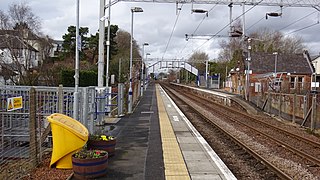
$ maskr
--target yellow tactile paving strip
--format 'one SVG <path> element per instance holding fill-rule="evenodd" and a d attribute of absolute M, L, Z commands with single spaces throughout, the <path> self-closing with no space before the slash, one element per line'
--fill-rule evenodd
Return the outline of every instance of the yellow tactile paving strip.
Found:
<path fill-rule="evenodd" d="M 160 95 L 159 88 L 158 84 L 156 87 L 157 102 L 159 115 L 160 127 L 161 137 L 162 141 L 163 153 L 165 170 L 165 174 L 166 180 L 190 180 L 190 177 L 184 160 L 174 132 L 168 116 L 167 115 L 164 104 Z"/>

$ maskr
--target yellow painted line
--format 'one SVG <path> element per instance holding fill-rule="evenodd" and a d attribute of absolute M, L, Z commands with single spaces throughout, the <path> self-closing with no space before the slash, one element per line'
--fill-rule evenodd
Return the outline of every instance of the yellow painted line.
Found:
<path fill-rule="evenodd" d="M 181 151 L 175 135 L 170 121 L 166 111 L 165 108 L 164 104 L 160 95 L 159 89 L 159 85 L 156 85 L 156 89 L 157 101 L 159 115 L 160 127 L 161 136 L 163 151 L 164 162 L 165 170 L 165 174 L 166 180 L 190 180 L 190 177 Z"/>

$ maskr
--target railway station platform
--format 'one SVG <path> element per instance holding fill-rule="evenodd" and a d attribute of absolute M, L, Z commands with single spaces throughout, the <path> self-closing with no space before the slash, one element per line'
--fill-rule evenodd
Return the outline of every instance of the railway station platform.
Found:
<path fill-rule="evenodd" d="M 189 180 L 187 179 L 198 180 L 217 180 L 236 179 L 232 173 L 211 148 L 205 140 L 197 131 L 175 104 L 158 84 L 150 84 L 132 113 L 114 122 L 109 122 L 103 126 L 95 127 L 102 131 L 106 131 L 110 134 L 117 137 L 117 142 L 115 156 L 109 157 L 108 171 L 107 175 L 99 179 L 135 179 L 139 180 L 144 179 L 160 180 L 164 179 Z"/>
<path fill-rule="evenodd" d="M 225 100 L 223 101 L 233 101 L 247 111 L 247 113 L 252 114 L 257 114 L 258 112 L 258 110 L 253 106 L 243 99 L 236 94 L 214 90 L 207 89 L 195 87 L 185 85 L 181 84 L 173 83 L 171 84 L 178 86 L 192 90 L 195 90 L 205 94 L 209 94 L 216 97 L 217 98 L 221 98 Z"/>

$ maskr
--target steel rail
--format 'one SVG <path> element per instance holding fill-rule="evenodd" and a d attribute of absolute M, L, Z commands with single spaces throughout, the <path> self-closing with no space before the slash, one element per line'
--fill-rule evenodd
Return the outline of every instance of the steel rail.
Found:
<path fill-rule="evenodd" d="M 239 110 L 222 105 L 213 101 L 209 101 L 211 102 L 218 106 L 228 110 L 229 111 L 236 113 L 238 113 L 247 118 L 255 121 L 264 125 L 275 129 L 282 132 L 286 133 L 286 134 L 295 138 L 301 140 L 314 146 L 316 146 L 320 148 L 320 143 L 316 141 L 299 136 L 288 131 L 284 129 L 271 124 L 265 122 L 261 120 L 260 120 L 248 115 L 247 113 L 239 111 Z M 197 97 L 204 99 L 202 100 L 208 100 L 200 96 Z"/>
<path fill-rule="evenodd" d="M 194 96 L 188 95 L 190 94 L 185 94 L 185 96 L 189 97 L 189 99 L 193 100 L 193 101 L 198 103 L 207 108 L 211 109 L 215 112 L 219 114 L 220 114 L 220 116 L 228 117 L 228 119 L 233 121 L 234 122 L 246 127 L 270 139 L 271 139 L 280 145 L 284 148 L 299 156 L 308 160 L 320 166 L 320 159 L 319 159 L 296 148 L 287 143 L 277 139 L 261 131 L 260 131 L 253 127 L 238 120 L 230 115 L 230 113 L 223 113 L 222 111 L 218 111 L 207 104 L 201 102 Z M 245 118 L 249 118 L 252 120 L 261 122 L 260 120 L 256 119 L 245 114 L 239 111 L 229 108 L 227 108 L 228 112 L 233 111 L 233 113 L 240 114 L 244 116 Z M 288 132 L 288 131 L 286 131 L 287 133 L 286 134 L 290 136 L 295 138 L 300 136 L 298 136 L 296 135 Z M 299 140 L 304 140 L 305 143 L 310 143 L 309 141 L 311 140 L 304 138 L 300 137 Z M 213 103 L 216 105 L 225 109 L 226 109 L 226 106 L 223 106 L 217 103 Z M 278 129 L 279 128 L 270 125 L 269 128 L 274 128 Z M 202 97 L 201 98 L 202 100 L 207 101 L 209 100 Z M 315 146 L 315 148 L 320 148 L 320 146 Z M 268 125 L 267 123 L 263 123 L 264 125 Z M 279 133 L 282 133 L 279 129 Z M 210 101 L 211 103 L 212 104 L 212 101 Z"/>
<path fill-rule="evenodd" d="M 175 93 L 170 90 L 169 89 L 167 86 L 163 86 L 162 84 L 162 86 L 166 91 L 169 95 L 171 97 L 175 97 L 184 102 L 186 106 L 187 106 L 194 111 L 194 113 L 198 114 L 200 116 L 208 123 L 213 127 L 217 128 L 220 131 L 227 135 L 229 139 L 230 139 L 237 144 L 252 156 L 259 161 L 263 163 L 266 167 L 272 171 L 279 177 L 282 179 L 292 179 L 291 177 L 282 171 L 267 160 L 261 156 L 249 147 L 234 137 L 233 136 L 233 135 L 228 132 L 222 127 L 216 123 L 212 121 L 205 116 L 196 109 L 186 102 Z"/>

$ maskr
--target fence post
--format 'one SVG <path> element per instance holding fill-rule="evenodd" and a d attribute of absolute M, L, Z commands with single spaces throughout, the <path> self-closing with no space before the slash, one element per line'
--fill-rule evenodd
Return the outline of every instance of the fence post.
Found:
<path fill-rule="evenodd" d="M 312 98 L 312 109 L 311 124 L 311 128 L 312 132 L 314 130 L 316 126 L 317 114 L 317 107 L 316 96 L 318 95 L 314 94 Z"/>
<path fill-rule="evenodd" d="M 281 113 L 282 103 L 282 95 L 283 94 L 279 93 L 279 107 L 278 116 L 281 117 Z"/>
<path fill-rule="evenodd" d="M 302 98 L 304 98 L 304 103 L 303 101 L 304 106 L 303 107 L 303 119 L 305 119 L 307 114 L 308 109 L 307 104 L 307 95 L 306 95 Z"/>
<path fill-rule="evenodd" d="M 63 85 L 59 85 L 58 90 L 58 109 L 59 113 L 63 114 L 63 99 L 64 101 L 63 96 Z"/>
<path fill-rule="evenodd" d="M 272 110 L 271 112 L 272 102 L 271 100 L 273 98 L 271 97 L 272 95 L 270 91 L 268 93 L 268 113 L 271 114 Z"/>
<path fill-rule="evenodd" d="M 119 117 L 123 115 L 123 98 L 124 90 L 123 92 L 124 88 L 124 85 L 121 83 L 119 83 L 118 86 L 118 100 L 117 98 L 118 102 L 117 101 L 118 105 L 118 115 Z"/>
<path fill-rule="evenodd" d="M 33 167 L 35 167 L 38 165 L 37 158 L 37 145 L 36 126 L 36 91 L 34 87 L 31 87 L 30 92 L 29 91 L 30 95 L 29 108 L 30 106 L 29 116 L 30 120 L 29 121 L 29 126 L 30 132 L 29 130 L 30 136 L 30 160 Z"/>
<path fill-rule="evenodd" d="M 294 93 L 293 98 L 293 110 L 292 114 L 293 114 L 292 118 L 292 122 L 295 123 L 296 122 L 296 118 L 295 113 L 296 115 L 296 109 L 297 97 L 296 93 Z"/>
<path fill-rule="evenodd" d="M 82 119 L 80 119 L 80 123 L 81 122 L 89 129 L 90 129 L 89 126 L 88 120 L 89 110 L 89 103 L 88 88 L 84 88 L 82 89 L 83 95 L 82 97 L 83 99 L 82 107 L 80 107 L 83 111 L 82 110 L 83 115 L 82 113 Z M 89 132 L 92 133 L 94 132 Z"/>
<path fill-rule="evenodd" d="M 256 107 L 261 108 L 259 106 L 260 96 L 258 94 L 256 97 L 256 103 L 255 101 Z"/>

